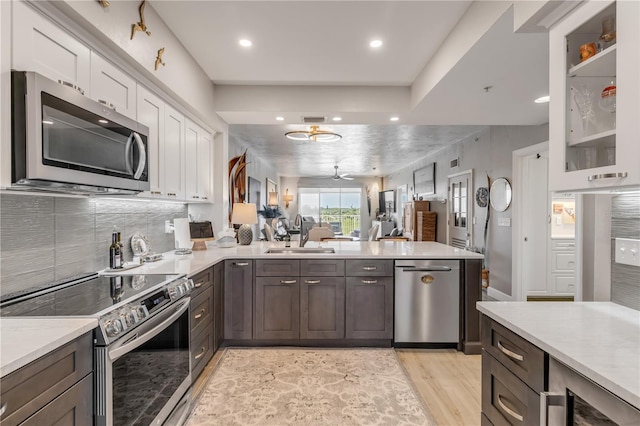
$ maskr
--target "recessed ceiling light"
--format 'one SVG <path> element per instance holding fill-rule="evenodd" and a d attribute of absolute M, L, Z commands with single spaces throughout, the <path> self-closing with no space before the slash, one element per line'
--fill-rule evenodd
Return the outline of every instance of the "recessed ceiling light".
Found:
<path fill-rule="evenodd" d="M 547 96 L 543 96 L 538 98 L 533 101 L 536 103 L 547 103 L 550 101 L 550 97 L 548 94 Z"/>
<path fill-rule="evenodd" d="M 284 121 L 284 117 L 280 116 L 279 116 L 275 118 L 277 119 L 275 120 L 280 121 Z"/>
<path fill-rule="evenodd" d="M 239 39 L 239 44 L 244 47 L 250 47 L 252 46 L 252 42 L 250 40 L 246 39 L 241 39 L 240 41 Z"/>
<path fill-rule="evenodd" d="M 390 118 L 390 121 L 398 121 L 399 119 L 399 117 L 395 116 L 394 116 Z"/>
<path fill-rule="evenodd" d="M 342 117 L 338 116 L 336 116 L 331 119 L 334 121 L 342 121 Z"/>
<path fill-rule="evenodd" d="M 110 122 L 108 121 L 103 119 L 99 119 L 98 122 L 103 124 L 107 124 Z"/>
<path fill-rule="evenodd" d="M 382 40 L 376 39 L 377 40 L 372 40 L 370 43 L 370 47 L 374 48 L 378 48 L 382 46 L 383 43 Z"/>

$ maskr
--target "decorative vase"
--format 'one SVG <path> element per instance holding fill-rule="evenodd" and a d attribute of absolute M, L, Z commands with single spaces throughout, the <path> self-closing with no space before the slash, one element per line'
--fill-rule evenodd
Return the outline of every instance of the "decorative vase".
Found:
<path fill-rule="evenodd" d="M 240 245 L 250 245 L 253 239 L 253 233 L 250 225 L 246 224 L 242 224 L 238 230 L 238 241 Z"/>

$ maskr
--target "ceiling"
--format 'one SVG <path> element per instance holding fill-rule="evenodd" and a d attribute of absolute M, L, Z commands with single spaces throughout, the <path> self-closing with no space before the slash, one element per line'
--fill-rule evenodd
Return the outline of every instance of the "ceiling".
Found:
<path fill-rule="evenodd" d="M 513 33 L 513 13 L 507 2 L 429 1 L 181 1 L 153 0 L 151 4 L 215 84 L 215 101 L 217 112 L 229 125 L 229 140 L 253 151 L 255 155 L 270 164 L 283 176 L 309 176 L 332 174 L 334 165 L 339 164 L 341 173 L 365 176 L 386 175 L 442 146 L 460 141 L 489 125 L 534 125 L 548 122 L 548 104 L 533 104 L 534 99 L 548 93 L 548 34 Z M 309 127 L 302 122 L 302 116 L 328 117 L 320 127 L 343 134 L 341 142 L 321 143 L 292 142 L 284 137 L 285 132 Z M 372 39 L 382 39 L 383 45 L 376 50 L 368 45 Z M 253 46 L 246 48 L 238 45 L 241 38 L 252 40 Z M 330 119 L 334 116 L 343 117 L 339 125 Z M 394 115 L 400 118 L 395 124 L 388 120 Z M 276 115 L 285 118 L 280 123 L 275 120 Z"/>

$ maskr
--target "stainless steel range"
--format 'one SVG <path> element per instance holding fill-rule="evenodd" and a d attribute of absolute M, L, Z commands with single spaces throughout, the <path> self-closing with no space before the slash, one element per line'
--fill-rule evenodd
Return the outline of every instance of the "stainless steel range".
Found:
<path fill-rule="evenodd" d="M 96 425 L 161 425 L 170 418 L 171 424 L 179 423 L 188 411 L 188 390 L 191 384 L 189 360 L 189 295 L 194 283 L 182 275 L 142 275 L 98 276 L 94 274 L 74 281 L 61 283 L 31 292 L 5 297 L 0 306 L 0 316 L 86 316 L 98 318 L 99 326 L 94 332 L 95 406 Z"/>

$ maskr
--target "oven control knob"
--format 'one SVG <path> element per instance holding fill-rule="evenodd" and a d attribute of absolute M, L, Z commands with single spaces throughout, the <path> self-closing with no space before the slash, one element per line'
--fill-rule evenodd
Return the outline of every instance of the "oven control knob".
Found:
<path fill-rule="evenodd" d="M 134 308 L 136 310 L 138 317 L 140 321 L 145 318 L 149 316 L 149 313 L 145 305 L 140 305 Z"/>
<path fill-rule="evenodd" d="M 139 317 L 136 309 L 131 306 L 126 306 L 120 310 L 120 315 L 121 321 L 129 328 L 139 322 Z"/>
<path fill-rule="evenodd" d="M 188 290 L 189 291 L 193 290 L 195 286 L 193 280 L 191 279 L 187 279 L 189 280 L 186 280 L 185 284 Z"/>
<path fill-rule="evenodd" d="M 123 330 L 122 324 L 119 318 L 111 318 L 113 319 L 106 320 L 105 323 L 105 327 L 104 327 L 107 334 L 107 335 L 111 337 L 116 336 L 122 332 Z"/>

